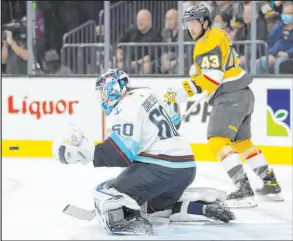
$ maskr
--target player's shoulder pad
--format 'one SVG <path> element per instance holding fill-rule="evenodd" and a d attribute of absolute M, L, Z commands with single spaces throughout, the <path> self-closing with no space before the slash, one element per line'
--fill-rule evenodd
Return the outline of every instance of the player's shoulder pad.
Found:
<path fill-rule="evenodd" d="M 212 54 L 209 52 L 220 46 L 221 40 L 224 36 L 225 35 L 225 31 L 222 30 L 217 28 L 212 27 L 210 31 L 206 34 L 198 41 L 197 42 L 194 49 L 194 55 L 198 56 L 204 54 L 204 55 L 208 54 L 206 55 Z M 216 53 L 211 53 L 214 54 Z"/>
<path fill-rule="evenodd" d="M 221 29 L 217 29 L 218 33 L 218 38 L 217 38 L 219 42 L 225 41 L 230 43 L 231 41 L 231 39 L 229 35 L 226 31 Z"/>
<path fill-rule="evenodd" d="M 228 34 L 225 30 L 217 28 L 212 27 L 210 35 L 215 43 L 220 44 L 221 41 L 226 40 L 230 41 L 230 38 Z"/>
<path fill-rule="evenodd" d="M 211 30 L 213 35 L 222 36 L 224 36 L 226 33 L 226 31 L 222 29 L 213 27 L 212 28 Z"/>
<path fill-rule="evenodd" d="M 136 101 L 140 103 L 141 107 L 147 112 L 149 112 L 152 107 L 158 103 L 160 104 L 163 100 L 159 98 L 157 94 L 149 88 L 142 88 L 134 90 L 133 95 L 137 97 L 136 98 L 134 101 Z"/>
<path fill-rule="evenodd" d="M 135 88 L 137 89 L 132 89 L 122 100 L 120 103 L 120 108 L 124 107 L 123 109 L 131 107 L 131 111 L 132 113 L 136 113 L 139 112 L 145 100 L 150 95 L 151 91 L 150 89 L 146 88 Z"/>
<path fill-rule="evenodd" d="M 154 95 L 153 91 L 149 88 L 138 88 L 131 90 L 130 94 L 133 98 L 134 99 L 135 99 L 141 103 L 143 103 L 150 95 Z"/>

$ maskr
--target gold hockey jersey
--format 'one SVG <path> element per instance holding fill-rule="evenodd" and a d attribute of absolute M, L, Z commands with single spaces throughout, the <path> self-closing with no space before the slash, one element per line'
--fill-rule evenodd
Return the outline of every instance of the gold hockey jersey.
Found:
<path fill-rule="evenodd" d="M 239 65 L 240 61 L 236 52 L 232 46 L 232 42 L 225 31 L 214 27 L 196 42 L 194 49 L 193 58 L 197 74 L 190 77 L 192 81 L 203 90 L 205 90 L 212 95 L 216 93 L 233 92 L 245 88 L 253 81 Z"/>

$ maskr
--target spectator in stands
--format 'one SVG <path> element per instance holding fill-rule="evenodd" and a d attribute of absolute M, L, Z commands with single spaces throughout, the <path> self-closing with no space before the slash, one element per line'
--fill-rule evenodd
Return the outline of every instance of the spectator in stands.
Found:
<path fill-rule="evenodd" d="M 48 50 L 45 54 L 43 66 L 44 66 L 44 74 L 55 75 L 70 75 L 71 73 L 70 69 L 68 67 L 60 65 L 60 59 L 58 54 L 56 50 L 50 49 L 52 50 Z"/>
<path fill-rule="evenodd" d="M 252 4 L 249 0 L 249 2 L 244 3 L 244 8 L 243 17 L 244 25 L 237 32 L 234 40 L 237 41 L 251 40 L 251 31 L 252 9 Z M 240 64 L 243 68 L 248 69 L 248 61 L 247 61 L 250 57 L 250 44 L 242 45 L 243 46 L 236 46 L 236 49 L 240 57 Z M 266 41 L 267 35 L 268 37 L 268 32 L 265 20 L 257 15 L 257 28 L 256 39 Z M 265 52 L 263 46 L 259 45 L 257 45 L 257 57 L 258 57 L 262 56 Z"/>
<path fill-rule="evenodd" d="M 264 56 L 256 61 L 256 68 L 258 74 L 267 73 L 268 69 L 272 71 L 273 70 L 275 74 L 279 74 L 279 67 L 281 63 L 285 61 L 289 58 L 293 58 L 293 18 L 292 20 L 293 12 L 293 2 L 288 2 L 283 4 L 283 11 L 281 17 L 282 21 L 272 29 L 268 37 L 267 43 L 268 45 L 268 57 Z"/>
<path fill-rule="evenodd" d="M 45 46 L 46 50 L 51 49 L 55 49 L 59 54 L 62 47 L 62 38 L 64 34 L 75 28 L 79 26 L 83 23 L 90 19 L 87 12 L 85 8 L 86 4 L 83 2 L 87 1 L 37 1 L 37 7 L 42 15 L 45 32 L 44 33 Z M 73 43 L 77 43 L 77 39 L 73 39 L 76 41 Z"/>
<path fill-rule="evenodd" d="M 233 16 L 234 8 L 233 4 L 234 4 L 233 2 L 228 0 L 229 1 L 216 1 L 217 5 L 216 13 L 217 12 L 221 12 L 222 16 L 224 16 L 224 17 L 229 24 L 230 24 L 231 20 Z"/>
<path fill-rule="evenodd" d="M 148 46 L 140 46 L 139 43 L 143 43 L 148 42 L 152 43 L 155 42 L 162 42 L 162 37 L 160 31 L 152 26 L 151 14 L 148 10 L 144 9 L 138 12 L 137 16 L 137 20 L 136 26 L 130 27 L 125 33 L 120 40 L 119 43 L 130 43 L 128 42 L 137 43 L 135 45 L 123 47 L 118 45 L 116 56 L 113 60 L 113 66 L 115 66 L 131 73 L 142 73 L 146 74 L 150 73 L 159 72 L 160 64 L 160 49 L 156 46 L 152 45 Z"/>
<path fill-rule="evenodd" d="M 179 74 L 178 65 L 178 36 L 179 30 L 178 15 L 178 11 L 175 9 L 171 9 L 166 12 L 165 17 L 166 28 L 162 30 L 163 43 L 171 43 L 170 45 L 162 47 L 163 51 L 161 59 L 161 72 L 171 74 Z M 191 45 L 184 45 L 184 73 L 188 73 L 191 65 L 193 62 L 192 56 L 192 52 L 194 47 L 194 41 Z M 186 31 L 183 34 L 183 41 L 193 41 Z"/>
<path fill-rule="evenodd" d="M 266 2 L 264 3 L 263 3 L 260 10 L 263 15 L 265 19 L 267 24 L 268 32 L 270 32 L 275 25 L 279 23 L 281 19 L 280 17 L 281 13 L 280 13 L 273 8 L 270 3 L 271 2 Z"/>
<path fill-rule="evenodd" d="M 280 14 L 282 13 L 283 9 L 283 3 L 286 1 L 267 1 L 273 9 L 274 11 Z"/>
<path fill-rule="evenodd" d="M 169 9 L 166 13 L 165 17 L 166 27 L 167 28 L 162 31 L 163 41 L 164 42 L 170 42 L 172 43 L 177 42 L 178 36 L 178 14 L 177 10 L 173 9 Z M 163 49 L 163 53 L 161 59 L 161 69 L 162 73 L 177 73 L 177 61 L 178 51 L 176 46 L 171 46 L 169 47 L 164 47 Z"/>
<path fill-rule="evenodd" d="M 278 25 L 281 20 L 280 14 L 277 12 L 273 10 L 268 12 L 265 15 L 266 22 L 267 24 L 268 32 L 272 32 L 271 31 L 275 25 Z"/>
<path fill-rule="evenodd" d="M 237 2 L 233 2 L 233 7 L 234 7 L 233 11 L 233 15 L 231 20 L 230 21 L 230 25 L 233 29 L 235 33 L 242 27 L 243 27 L 244 22 L 243 21 L 243 17 L 244 7 L 243 3 L 239 1 L 240 2 L 235 1 Z"/>
<path fill-rule="evenodd" d="M 227 16 L 219 11 L 218 10 L 215 14 L 213 21 L 213 25 L 215 28 L 219 28 L 224 30 L 229 34 L 231 39 L 233 39 L 235 35 L 234 33 L 235 33 L 231 26 L 230 26 L 228 22 L 229 20 L 225 17 Z"/>
<path fill-rule="evenodd" d="M 29 55 L 27 48 L 26 33 L 26 25 L 24 28 L 20 28 L 24 30 L 24 31 L 20 33 L 17 31 L 13 32 L 8 30 L 5 30 L 4 38 L 2 48 L 2 52 L 1 56 L 2 64 L 6 65 L 4 74 L 5 73 L 7 74 L 22 75 L 27 73 L 27 63 Z M 26 23 L 26 17 L 23 17 L 21 21 L 19 23 L 23 25 L 27 24 Z"/>

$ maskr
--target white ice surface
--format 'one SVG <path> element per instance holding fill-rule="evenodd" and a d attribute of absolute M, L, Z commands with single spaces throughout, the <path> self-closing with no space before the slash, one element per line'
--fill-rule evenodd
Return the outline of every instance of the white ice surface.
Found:
<path fill-rule="evenodd" d="M 63 165 L 52 159 L 30 159 L 2 158 L 2 240 L 33 240 L 64 239 L 68 240 L 89 239 L 95 240 L 102 239 L 137 239 L 137 237 L 128 237 L 108 236 L 94 221 L 90 222 L 78 220 L 67 216 L 62 213 L 63 208 L 69 203 L 88 209 L 93 209 L 92 189 L 101 182 L 110 178 L 114 178 L 122 170 L 118 168 L 95 168 L 91 166 L 73 165 Z M 155 239 L 224 240 L 240 239 L 245 240 L 270 240 L 274 239 L 285 240 L 292 240 L 292 166 L 272 166 L 282 187 L 285 202 L 269 202 L 259 201 L 258 208 L 235 210 L 237 220 L 236 224 L 206 226 L 200 225 L 195 226 L 167 227 L 158 229 L 155 237 L 147 237 L 141 239 Z M 232 183 L 219 163 L 198 162 L 197 175 L 193 186 L 200 186 L 215 187 L 229 192 L 233 190 Z M 249 176 L 254 189 L 260 185 L 258 178 L 246 167 Z"/>

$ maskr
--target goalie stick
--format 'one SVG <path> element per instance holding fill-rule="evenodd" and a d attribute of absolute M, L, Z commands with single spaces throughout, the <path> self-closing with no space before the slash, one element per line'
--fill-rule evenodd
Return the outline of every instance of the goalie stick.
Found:
<path fill-rule="evenodd" d="M 96 213 L 95 210 L 88 210 L 69 204 L 64 208 L 63 213 L 65 214 L 78 219 L 89 221 L 95 218 L 96 217 Z"/>

